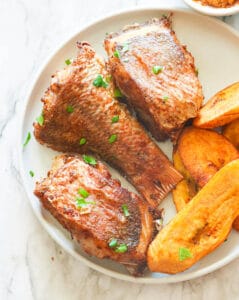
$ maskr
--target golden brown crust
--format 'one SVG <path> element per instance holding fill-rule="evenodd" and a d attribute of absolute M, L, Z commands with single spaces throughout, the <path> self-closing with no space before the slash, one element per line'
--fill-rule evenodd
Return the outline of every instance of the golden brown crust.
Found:
<path fill-rule="evenodd" d="M 239 158 L 238 150 L 223 136 L 214 131 L 206 130 L 193 127 L 189 127 L 184 129 L 178 141 L 178 152 L 185 168 L 189 173 L 199 187 L 203 187 L 216 172 L 225 165 L 233 160 Z"/>
<path fill-rule="evenodd" d="M 167 195 L 182 177 L 173 167 L 167 158 L 154 142 L 152 141 L 138 122 L 130 114 L 124 105 L 119 103 L 113 96 L 113 90 L 112 83 L 109 82 L 107 88 L 94 86 L 93 82 L 99 73 L 105 79 L 109 75 L 101 58 L 97 56 L 94 50 L 90 47 L 88 43 L 78 43 L 79 53 L 74 62 L 69 66 L 63 70 L 56 73 L 53 77 L 51 85 L 45 94 L 42 101 L 44 102 L 43 112 L 45 120 L 43 126 L 35 123 L 35 137 L 39 142 L 59 151 L 83 153 L 90 152 L 96 153 L 126 176 L 128 179 L 147 200 L 154 208 Z M 109 139 L 112 134 L 117 134 L 117 140 L 113 143 L 109 143 Z M 112 123 L 112 118 L 119 115 L 119 121 L 116 123 Z M 74 111 L 70 113 L 66 111 L 69 105 L 73 106 Z M 81 138 L 86 138 L 86 142 L 83 146 L 79 144 Z"/>
<path fill-rule="evenodd" d="M 222 132 L 225 137 L 238 149 L 239 149 L 239 119 L 237 119 L 235 120 L 224 127 L 223 132 Z"/>
<path fill-rule="evenodd" d="M 237 119 L 230 123 L 228 125 L 227 124 L 223 130 L 223 134 L 238 150 L 239 148 L 239 119 Z M 239 215 L 235 220 L 233 224 L 233 228 L 238 231 L 239 231 Z"/>
<path fill-rule="evenodd" d="M 201 108 L 197 117 L 193 121 L 193 125 L 197 127 L 210 129 L 225 125 L 239 118 L 239 82 L 235 82 L 217 93 L 207 101 L 205 105 Z"/>
<path fill-rule="evenodd" d="M 160 19 L 155 19 L 145 24 L 129 26 L 128 28 L 116 34 L 109 35 L 105 40 L 105 48 L 109 57 L 109 64 L 111 71 L 116 83 L 126 96 L 129 102 L 132 104 L 141 120 L 157 140 L 163 140 L 168 136 L 174 138 L 187 120 L 196 116 L 203 100 L 202 89 L 196 74 L 193 57 L 186 49 L 186 47 L 181 45 L 171 27 L 171 21 L 167 18 Z M 158 74 L 154 74 L 152 70 L 153 66 L 163 66 L 162 72 Z M 120 53 L 120 58 L 113 55 L 116 50 Z M 125 44 L 129 46 L 125 49 Z"/>
<path fill-rule="evenodd" d="M 190 267 L 203 257 L 208 254 L 225 241 L 231 229 L 233 222 L 238 215 L 239 207 L 239 183 L 238 179 L 239 173 L 239 160 L 235 160 L 225 166 L 214 175 L 211 179 L 187 205 L 174 217 L 172 221 L 161 230 L 149 247 L 148 252 L 148 265 L 151 271 L 156 272 L 163 272 L 173 274 L 184 271 Z M 180 256 L 180 249 L 187 252 L 186 256 Z"/>
<path fill-rule="evenodd" d="M 173 154 L 173 159 L 174 167 L 183 175 L 184 179 L 178 183 L 174 190 L 172 191 L 173 199 L 177 212 L 181 210 L 196 194 L 198 190 L 198 187 L 196 183 L 193 179 L 191 175 L 185 167 L 180 157 L 178 149 L 175 149 L 174 153 Z"/>
<path fill-rule="evenodd" d="M 179 211 L 196 195 L 199 189 L 203 187 L 218 170 L 231 161 L 239 158 L 239 154 L 236 148 L 226 139 L 221 135 L 213 131 L 189 127 L 184 130 L 178 141 L 177 149 L 174 154 L 174 166 L 185 178 L 179 183 L 173 191 L 173 198 L 177 211 Z M 233 224 L 234 229 L 239 230 L 239 216 Z M 233 131 L 234 126 L 232 126 Z"/>

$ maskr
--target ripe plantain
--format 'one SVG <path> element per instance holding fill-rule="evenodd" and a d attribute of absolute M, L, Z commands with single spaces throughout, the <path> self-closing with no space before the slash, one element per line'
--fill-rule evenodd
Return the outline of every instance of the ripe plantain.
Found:
<path fill-rule="evenodd" d="M 193 124 L 194 126 L 202 128 L 213 128 L 221 126 L 229 123 L 238 118 L 239 118 L 239 82 L 237 82 L 220 91 L 207 101 L 207 103 L 203 106 L 199 112 L 198 116 L 194 119 Z"/>
<path fill-rule="evenodd" d="M 151 271 L 173 274 L 184 271 L 190 267 L 203 257 L 210 253 L 221 244 L 224 242 L 230 232 L 233 222 L 238 215 L 239 209 L 239 158 L 229 163 L 217 172 L 203 188 L 198 193 L 173 219 L 173 220 L 162 229 L 150 245 L 148 250 L 147 257 L 148 266 Z"/>

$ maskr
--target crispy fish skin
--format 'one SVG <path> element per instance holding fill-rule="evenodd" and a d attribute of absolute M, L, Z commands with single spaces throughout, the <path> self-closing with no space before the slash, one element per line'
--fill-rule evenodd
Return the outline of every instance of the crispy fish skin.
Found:
<path fill-rule="evenodd" d="M 51 170 L 46 178 L 37 183 L 34 193 L 39 199 L 43 205 L 71 234 L 81 245 L 85 252 L 99 258 L 110 258 L 125 265 L 133 274 L 138 275 L 143 271 L 146 265 L 146 251 L 153 235 L 153 219 L 149 209 L 147 202 L 135 194 L 121 187 L 120 182 L 112 178 L 105 165 L 98 161 L 96 166 L 92 166 L 84 162 L 80 155 L 59 155 L 55 159 Z M 91 203 L 82 208 L 77 208 L 76 203 L 76 197 L 81 197 L 78 192 L 79 188 L 85 189 L 89 194 L 85 201 Z M 113 239 L 117 239 L 117 243 L 127 245 L 127 251 L 123 253 L 118 253 L 113 249 L 109 247 L 109 242 Z M 130 216 L 125 216 L 121 205 L 126 205 Z"/>
<path fill-rule="evenodd" d="M 95 52 L 87 42 L 82 43 L 78 43 L 79 53 L 75 61 L 63 70 L 58 72 L 53 76 L 51 85 L 46 92 L 42 100 L 44 104 L 43 110 L 44 122 L 42 126 L 36 123 L 34 133 L 37 140 L 55 150 L 66 152 L 84 153 L 89 152 L 97 154 L 103 159 L 116 168 L 128 179 L 153 207 L 156 207 L 160 202 L 183 177 L 177 172 L 164 154 L 155 143 L 151 140 L 142 127 L 128 111 L 124 105 L 119 103 L 113 96 L 113 86 L 111 82 L 105 87 L 97 87 L 93 85 L 93 82 L 100 73 L 105 80 L 109 75 L 101 58 L 97 56 Z M 117 115 L 119 118 L 118 122 L 112 124 L 112 118 Z M 117 139 L 111 144 L 109 139 L 113 134 Z M 80 141 L 83 137 L 87 142 L 81 146 Z M 73 111 L 67 111 L 70 106 Z"/>
<path fill-rule="evenodd" d="M 144 24 L 137 24 L 127 27 L 118 33 L 114 33 L 106 37 L 105 42 L 105 48 L 108 54 L 109 60 L 109 67 L 114 78 L 120 89 L 127 98 L 128 102 L 134 107 L 139 117 L 146 127 L 157 140 L 164 140 L 169 137 L 173 140 L 176 138 L 181 128 L 188 119 L 196 117 L 203 100 L 202 88 L 197 76 L 193 56 L 187 50 L 185 46 L 181 45 L 174 32 L 171 27 L 171 20 L 165 17 L 160 20 L 154 19 Z M 162 71 L 152 69 L 157 66 L 162 67 Z"/>

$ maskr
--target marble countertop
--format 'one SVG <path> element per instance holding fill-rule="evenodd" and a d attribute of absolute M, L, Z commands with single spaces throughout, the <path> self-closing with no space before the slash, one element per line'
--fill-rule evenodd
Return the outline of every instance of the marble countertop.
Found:
<path fill-rule="evenodd" d="M 124 282 L 108 277 L 90 269 L 66 253 L 50 238 L 38 221 L 33 213 L 24 190 L 19 172 L 19 165 L 16 146 L 19 135 L 19 120 L 22 105 L 29 88 L 42 64 L 49 55 L 70 36 L 79 31 L 82 26 L 99 17 L 121 9 L 139 6 L 186 7 L 182 0 L 103 0 L 99 1 L 91 0 L 43 0 L 39 1 L 23 0 L 0 0 L 0 79 L 1 94 L 0 101 L 1 105 L 0 116 L 0 158 L 1 198 L 0 221 L 0 300 L 13 299 L 61 300 L 90 299 L 118 300 L 140 299 L 175 299 L 179 300 L 214 299 L 239 299 L 239 258 L 220 270 L 203 277 L 182 283 L 162 285 L 143 285 Z M 239 15 L 224 18 L 223 20 L 239 30 Z"/>

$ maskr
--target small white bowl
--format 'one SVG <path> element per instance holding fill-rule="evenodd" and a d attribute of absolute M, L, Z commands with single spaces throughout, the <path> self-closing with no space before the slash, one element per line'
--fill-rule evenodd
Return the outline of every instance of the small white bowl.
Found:
<path fill-rule="evenodd" d="M 214 16 L 225 16 L 232 15 L 238 13 L 239 13 L 239 4 L 238 2 L 232 6 L 227 8 L 221 8 L 211 7 L 213 6 L 202 5 L 200 1 L 188 0 L 184 0 L 185 3 L 197 11 L 204 14 Z"/>

